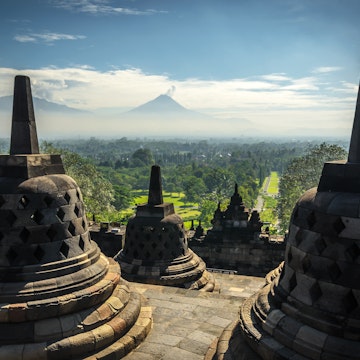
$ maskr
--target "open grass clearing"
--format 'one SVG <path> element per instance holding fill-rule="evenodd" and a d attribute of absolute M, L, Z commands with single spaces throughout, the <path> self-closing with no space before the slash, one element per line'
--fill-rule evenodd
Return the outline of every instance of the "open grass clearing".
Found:
<path fill-rule="evenodd" d="M 279 183 L 279 177 L 277 172 L 273 171 L 274 172 L 271 172 L 269 184 L 267 189 L 267 193 L 270 195 L 277 195 L 278 193 L 279 187 L 278 189 Z"/>
<path fill-rule="evenodd" d="M 163 199 L 164 203 L 168 202 L 174 204 L 175 212 L 180 216 L 181 216 L 185 223 L 189 221 L 187 220 L 197 219 L 201 213 L 198 210 L 198 203 L 193 203 L 185 202 L 185 194 L 183 193 L 172 192 L 172 193 L 163 191 Z M 134 192 L 135 196 L 132 207 L 134 207 L 137 205 L 147 203 L 148 197 L 148 190 L 136 190 Z"/>

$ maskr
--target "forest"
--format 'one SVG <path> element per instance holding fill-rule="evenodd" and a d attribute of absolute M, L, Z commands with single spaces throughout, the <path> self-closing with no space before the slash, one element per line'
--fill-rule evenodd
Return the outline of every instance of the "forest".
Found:
<path fill-rule="evenodd" d="M 141 191 L 145 193 L 148 188 L 151 165 L 156 164 L 161 166 L 163 190 L 171 194 L 182 194 L 184 202 L 199 210 L 199 218 L 206 228 L 211 226 L 210 221 L 219 201 L 224 208 L 234 190 L 234 183 L 238 184 L 240 193 L 246 207 L 253 208 L 265 178 L 275 171 L 280 176 L 279 193 L 271 203 L 272 221 L 280 223 L 278 227 L 281 233 L 286 231 L 292 208 L 297 198 L 308 188 L 316 185 L 321 172 L 323 162 L 346 157 L 346 142 L 324 143 L 318 140 L 309 141 L 295 140 L 270 141 L 230 140 L 193 140 L 169 139 L 165 140 L 151 139 L 132 139 L 122 138 L 114 140 L 91 138 L 83 139 L 41 141 L 41 151 L 45 153 L 61 153 L 67 173 L 75 179 L 82 190 L 87 211 L 90 216 L 94 215 L 101 221 L 117 221 L 126 222 L 128 217 L 133 214 L 134 199 Z M 0 152 L 6 153 L 9 145 L 7 139 L 0 139 Z"/>

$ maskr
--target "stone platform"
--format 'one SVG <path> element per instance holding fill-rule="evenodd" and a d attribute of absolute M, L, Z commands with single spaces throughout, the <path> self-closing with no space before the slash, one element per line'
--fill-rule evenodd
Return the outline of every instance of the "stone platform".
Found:
<path fill-rule="evenodd" d="M 218 285 L 215 291 L 211 293 L 165 286 L 137 283 L 131 283 L 131 286 L 147 300 L 147 306 L 151 308 L 153 317 L 153 327 L 144 341 L 138 347 L 125 357 L 126 360 L 153 360 L 157 359 L 166 360 L 206 360 L 226 358 L 221 356 L 221 352 L 226 352 L 231 335 L 230 329 L 238 318 L 239 308 L 244 300 L 259 290 L 265 283 L 264 278 L 229 274 L 214 273 L 214 277 Z"/>

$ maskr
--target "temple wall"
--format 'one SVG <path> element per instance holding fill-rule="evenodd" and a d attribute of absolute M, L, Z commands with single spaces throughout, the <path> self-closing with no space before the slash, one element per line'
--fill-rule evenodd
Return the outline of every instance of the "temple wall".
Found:
<path fill-rule="evenodd" d="M 235 270 L 241 275 L 264 276 L 270 271 L 279 265 L 280 262 L 284 260 L 285 243 L 239 244 L 206 244 L 206 245 L 192 241 L 188 246 L 199 255 L 206 263 L 208 268 L 215 268 Z"/>

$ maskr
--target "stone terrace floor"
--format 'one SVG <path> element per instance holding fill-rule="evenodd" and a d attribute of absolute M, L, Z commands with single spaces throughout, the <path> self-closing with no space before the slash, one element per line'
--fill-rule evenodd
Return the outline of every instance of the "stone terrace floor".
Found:
<path fill-rule="evenodd" d="M 217 284 L 218 290 L 212 293 L 161 286 L 136 283 L 131 283 L 133 287 L 147 299 L 147 306 L 151 306 L 153 317 L 153 326 L 147 338 L 133 351 L 124 358 L 128 360 L 190 360 L 211 359 L 218 339 L 225 329 L 238 318 L 239 308 L 244 299 L 252 295 L 265 284 L 264 278 L 238 275 L 214 273 Z"/>

